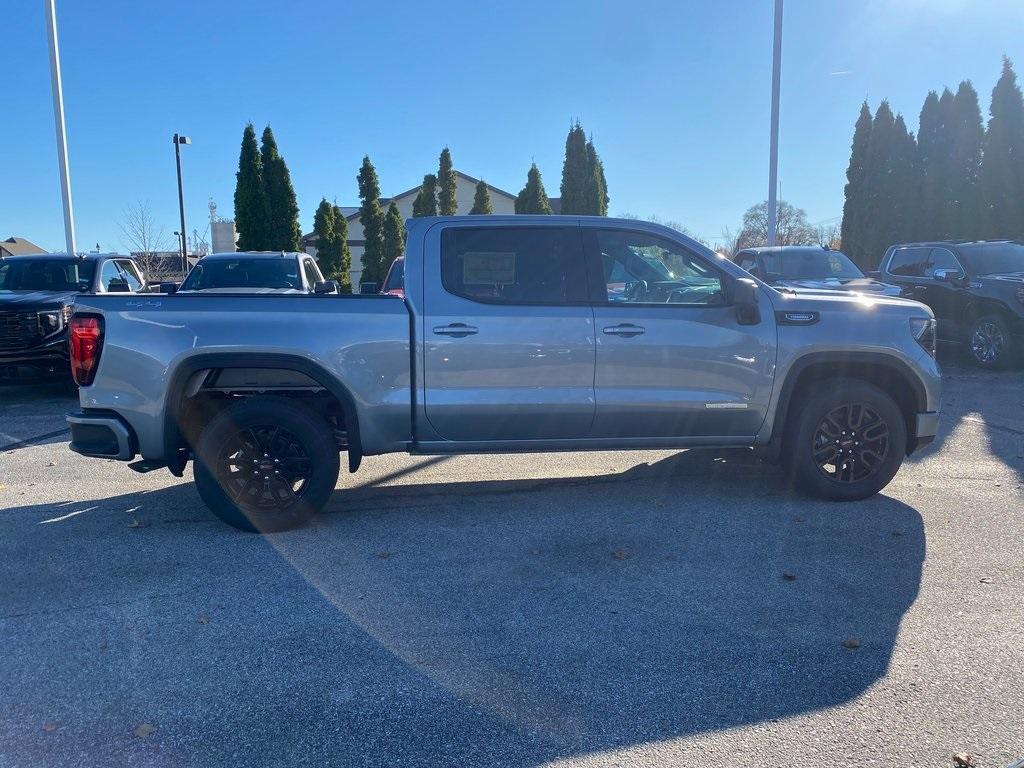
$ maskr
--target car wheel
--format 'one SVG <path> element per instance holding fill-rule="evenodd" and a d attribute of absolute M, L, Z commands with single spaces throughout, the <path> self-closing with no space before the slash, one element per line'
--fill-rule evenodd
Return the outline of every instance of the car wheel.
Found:
<path fill-rule="evenodd" d="M 786 435 L 784 456 L 786 470 L 794 485 L 805 492 L 828 500 L 847 501 L 863 499 L 875 494 L 888 484 L 901 466 L 907 447 L 907 429 L 903 414 L 894 400 L 876 386 L 856 380 L 841 379 L 818 383 L 807 395 L 804 402 L 790 413 L 797 413 Z"/>
<path fill-rule="evenodd" d="M 326 504 L 337 483 L 340 465 L 339 452 L 332 428 L 322 417 L 302 404 L 281 397 L 257 396 L 242 401 L 219 412 L 200 433 L 193 470 L 198 492 L 211 511 L 225 522 L 241 530 L 267 533 L 288 530 L 306 523 Z"/>
<path fill-rule="evenodd" d="M 997 369 L 1009 365 L 1016 352 L 1011 334 L 1005 322 L 998 315 L 987 315 L 979 318 L 973 323 L 969 331 L 967 341 L 967 351 L 973 363 L 980 367 L 988 369 Z"/>

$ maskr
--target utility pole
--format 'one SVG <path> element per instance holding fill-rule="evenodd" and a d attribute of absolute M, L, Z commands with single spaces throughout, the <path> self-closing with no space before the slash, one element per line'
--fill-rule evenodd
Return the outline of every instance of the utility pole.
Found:
<path fill-rule="evenodd" d="M 183 196 L 183 191 L 180 156 L 180 146 L 192 144 L 190 138 L 175 133 L 172 140 L 174 144 L 177 174 L 178 194 L 180 219 L 182 275 L 186 275 L 188 270 L 187 261 L 185 218 Z"/>
<path fill-rule="evenodd" d="M 44 0 L 46 6 L 52 88 L 59 167 L 63 208 L 66 248 L 68 255 L 72 256 L 76 255 L 76 246 L 74 228 L 73 206 L 71 193 L 63 99 L 55 5 L 55 0 Z"/>
<path fill-rule="evenodd" d="M 768 203 L 768 223 L 767 242 L 768 246 L 775 246 L 777 237 L 778 177 L 778 148 L 781 59 L 783 10 L 783 0 L 775 0 L 772 90 L 770 148 L 769 190 Z"/>

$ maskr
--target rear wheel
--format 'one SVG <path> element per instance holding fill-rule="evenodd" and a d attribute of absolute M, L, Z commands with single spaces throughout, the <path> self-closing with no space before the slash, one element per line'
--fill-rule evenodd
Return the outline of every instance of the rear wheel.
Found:
<path fill-rule="evenodd" d="M 784 453 L 786 469 L 794 484 L 803 491 L 825 499 L 844 501 L 863 499 L 875 494 L 888 484 L 901 466 L 907 447 L 906 422 L 896 402 L 887 394 L 871 384 L 854 380 L 841 379 L 819 383 L 810 391 L 787 433 Z"/>
<path fill-rule="evenodd" d="M 340 466 L 339 452 L 332 429 L 322 417 L 303 405 L 282 397 L 260 396 L 244 400 L 219 412 L 202 431 L 197 442 L 194 475 L 198 492 L 208 507 L 226 523 L 242 530 L 266 533 L 291 529 L 306 523 L 325 505 L 336 485 Z"/>
<path fill-rule="evenodd" d="M 973 362 L 980 367 L 990 369 L 1002 368 L 1010 364 L 1016 353 L 1012 336 L 1006 323 L 997 315 L 987 315 L 979 318 L 972 324 L 967 337 L 967 351 Z"/>

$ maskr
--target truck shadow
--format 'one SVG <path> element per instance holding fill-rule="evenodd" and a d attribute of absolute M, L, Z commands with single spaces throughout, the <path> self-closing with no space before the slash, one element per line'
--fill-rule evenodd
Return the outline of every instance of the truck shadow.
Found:
<path fill-rule="evenodd" d="M 52 712 L 73 692 L 84 668 L 96 696 L 111 696 L 104 717 L 121 706 L 113 693 L 140 684 L 152 698 L 168 692 L 185 710 L 194 695 L 212 717 L 167 716 L 158 733 L 196 751 L 194 763 L 294 760 L 326 746 L 341 764 L 492 765 L 530 766 L 573 755 L 606 751 L 813 712 L 853 700 L 886 674 L 903 615 L 917 598 L 925 549 L 924 525 L 917 511 L 884 495 L 858 504 L 829 504 L 795 498 L 745 452 L 686 452 L 608 476 L 502 481 L 417 482 L 336 492 L 332 512 L 302 531 L 264 538 L 239 534 L 208 518 L 190 484 L 75 505 L 13 508 L 0 517 L 0 532 L 30 525 L 34 557 L 15 568 L 4 544 L 0 609 L 16 614 L 22 601 L 85 599 L 102 604 L 107 623 L 113 593 L 160 593 L 159 610 L 122 609 L 112 620 L 131 634 L 132 658 L 145 658 L 143 668 L 91 659 L 83 642 L 51 643 L 21 651 L 11 662 L 48 668 L 53 682 L 0 694 L 32 712 L 37 698 Z M 58 555 L 75 558 L 64 583 L 41 565 Z M 266 721 L 245 716 L 258 709 L 288 723 L 268 736 Z M 54 620 L 88 623 L 88 612 L 69 610 Z M 452 459 L 445 469 L 458 479 L 460 459 Z M 127 529 L 128 509 L 145 527 Z M 211 614 L 208 627 L 194 622 L 199 611 Z"/>

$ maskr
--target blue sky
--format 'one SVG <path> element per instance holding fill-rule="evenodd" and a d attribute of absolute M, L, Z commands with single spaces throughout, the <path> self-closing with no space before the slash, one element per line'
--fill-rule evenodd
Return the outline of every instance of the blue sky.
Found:
<path fill-rule="evenodd" d="M 272 126 L 292 174 L 305 232 L 321 195 L 347 206 L 357 202 L 355 176 L 364 152 L 375 162 L 385 196 L 414 186 L 435 166 L 441 146 L 450 145 L 457 168 L 514 193 L 522 187 L 531 159 L 539 165 L 549 194 L 558 195 L 565 133 L 571 119 L 579 118 L 603 155 L 614 214 L 659 215 L 713 241 L 725 226 L 736 228 L 746 207 L 766 197 L 772 0 L 730 0 L 612 3 L 595 0 L 438 3 L 235 0 L 159 2 L 128 0 L 57 0 L 78 247 L 123 250 L 118 223 L 126 206 L 146 200 L 167 233 L 178 228 L 172 133 L 179 130 L 195 142 L 183 150 L 188 227 L 205 227 L 209 197 L 230 217 L 241 130 L 246 121 Z M 1024 70 L 1024 8 L 1015 0 L 787 0 L 784 38 L 780 170 L 783 197 L 806 210 L 813 223 L 839 216 L 852 127 L 861 101 L 888 98 L 913 129 L 926 91 L 971 78 L 981 95 L 984 113 L 1005 52 Z M 0 239 L 16 233 L 52 249 L 64 249 L 43 4 L 40 0 L 9 0 L 4 13 L 3 118 L 1 124 Z"/>

